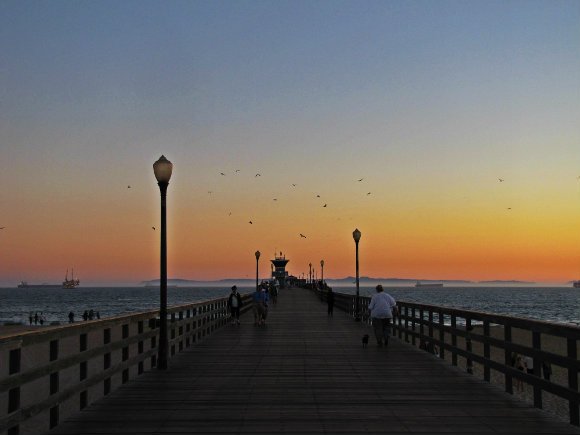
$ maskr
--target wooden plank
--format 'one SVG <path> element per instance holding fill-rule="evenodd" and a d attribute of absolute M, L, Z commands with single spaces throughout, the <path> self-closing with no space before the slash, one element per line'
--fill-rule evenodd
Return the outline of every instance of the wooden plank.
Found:
<path fill-rule="evenodd" d="M 242 325 L 225 328 L 209 339 L 174 357 L 167 372 L 152 371 L 129 383 L 55 428 L 49 434 L 102 434 L 125 433 L 156 434 L 200 433 L 285 433 L 308 434 L 337 433 L 408 433 L 412 432 L 471 433 L 580 434 L 580 429 L 555 419 L 432 355 L 392 337 L 387 348 L 376 347 L 371 339 L 367 348 L 362 348 L 362 334 L 373 335 L 372 328 L 336 311 L 333 318 L 327 317 L 326 308 L 314 294 L 304 290 L 284 290 L 279 297 L 277 306 L 270 308 L 267 327 L 254 327 L 251 315 L 242 316 Z"/>

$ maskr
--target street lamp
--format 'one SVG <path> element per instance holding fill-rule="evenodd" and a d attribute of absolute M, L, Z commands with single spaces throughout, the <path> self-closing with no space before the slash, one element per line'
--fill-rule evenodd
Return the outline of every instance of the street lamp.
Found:
<path fill-rule="evenodd" d="M 256 251 L 255 253 L 256 261 L 256 292 L 258 289 L 258 281 L 259 271 L 258 266 L 260 255 L 260 251 Z"/>
<path fill-rule="evenodd" d="M 323 273 L 324 265 L 324 260 L 322 260 L 320 261 L 321 269 L 321 282 L 320 299 L 322 303 L 323 301 L 323 293 L 325 288 L 324 283 L 324 277 Z"/>
<path fill-rule="evenodd" d="M 311 288 L 313 288 L 312 283 L 312 263 L 309 263 L 309 279 Z"/>
<path fill-rule="evenodd" d="M 353 238 L 355 242 L 356 256 L 356 293 L 355 316 L 355 321 L 360 321 L 360 313 L 359 290 L 359 266 L 358 249 L 358 245 L 361 237 L 361 233 L 357 228 L 353 232 Z"/>
<path fill-rule="evenodd" d="M 160 266 L 160 322 L 159 343 L 157 368 L 160 370 L 166 370 L 168 366 L 168 347 L 167 324 L 167 248 L 166 225 L 166 194 L 168 185 L 172 174 L 173 164 L 162 155 L 153 165 L 154 173 L 157 180 L 160 191 L 161 199 L 161 225 Z"/>

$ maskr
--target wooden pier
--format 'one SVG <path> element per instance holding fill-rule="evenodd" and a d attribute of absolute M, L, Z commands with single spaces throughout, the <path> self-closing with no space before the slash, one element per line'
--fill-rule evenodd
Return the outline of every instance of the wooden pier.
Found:
<path fill-rule="evenodd" d="M 447 433 L 480 434 L 499 433 L 552 434 L 580 434 L 578 427 L 556 420 L 546 413 L 515 399 L 497 387 L 476 378 L 432 355 L 392 337 L 387 348 L 377 348 L 370 328 L 335 310 L 333 318 L 327 318 L 326 307 L 312 292 L 293 288 L 279 295 L 278 305 L 271 307 L 266 327 L 254 327 L 251 313 L 243 315 L 241 326 L 227 326 L 207 339 L 172 358 L 168 371 L 153 370 L 124 385 L 57 426 L 49 434 L 82 434 L 277 433 L 295 434 L 376 433 Z M 366 332 L 372 337 L 364 350 L 360 339 Z"/>

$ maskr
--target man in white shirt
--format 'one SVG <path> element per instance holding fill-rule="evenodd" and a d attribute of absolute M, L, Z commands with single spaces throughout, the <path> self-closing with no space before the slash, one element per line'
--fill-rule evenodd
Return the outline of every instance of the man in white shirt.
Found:
<path fill-rule="evenodd" d="M 383 344 L 387 347 L 391 329 L 392 317 L 397 314 L 397 308 L 395 299 L 390 295 L 384 292 L 382 285 L 376 285 L 376 294 L 372 296 L 371 300 L 368 307 L 372 321 L 374 331 L 378 346 L 382 348 Z"/>

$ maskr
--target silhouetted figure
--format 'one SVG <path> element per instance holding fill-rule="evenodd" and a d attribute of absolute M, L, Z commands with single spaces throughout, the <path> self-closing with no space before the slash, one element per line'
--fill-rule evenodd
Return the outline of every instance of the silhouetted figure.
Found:
<path fill-rule="evenodd" d="M 232 324 L 240 325 L 239 315 L 240 317 L 240 309 L 242 306 L 242 301 L 241 296 L 237 290 L 237 286 L 235 284 L 231 289 L 231 293 L 228 299 L 227 305 L 230 309 L 231 314 Z"/>
<path fill-rule="evenodd" d="M 29 324 L 32 325 L 33 321 L 33 316 L 32 312 L 29 312 Z"/>
<path fill-rule="evenodd" d="M 329 317 L 333 317 L 334 298 L 334 294 L 331 287 L 328 288 L 327 297 L 328 315 Z"/>
<path fill-rule="evenodd" d="M 37 325 L 38 325 L 39 321 L 39 317 L 38 312 L 35 312 L 34 319 L 34 324 Z"/>
<path fill-rule="evenodd" d="M 94 318 L 94 311 L 91 309 L 88 314 L 88 318 L 89 320 L 93 320 Z"/>
<path fill-rule="evenodd" d="M 542 368 L 544 379 L 550 381 L 550 377 L 552 373 L 552 369 L 551 364 L 550 362 L 544 361 L 542 364 Z"/>
<path fill-rule="evenodd" d="M 99 319 L 100 319 L 100 312 L 98 311 L 96 311 L 96 318 Z"/>
<path fill-rule="evenodd" d="M 88 312 L 86 309 L 83 313 L 83 317 L 82 315 L 84 321 L 87 321 L 89 317 Z"/>
<path fill-rule="evenodd" d="M 74 323 L 74 314 L 71 310 L 68 315 L 69 321 L 69 323 Z"/>

